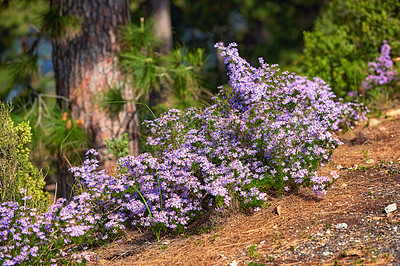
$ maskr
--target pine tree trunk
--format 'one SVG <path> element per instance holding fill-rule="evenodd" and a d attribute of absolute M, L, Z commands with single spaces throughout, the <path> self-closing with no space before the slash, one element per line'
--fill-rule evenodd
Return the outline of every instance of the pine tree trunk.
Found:
<path fill-rule="evenodd" d="M 58 102 L 61 106 L 69 109 L 73 119 L 77 120 L 82 118 L 82 127 L 93 139 L 94 145 L 100 155 L 100 159 L 105 161 L 110 157 L 105 146 L 105 139 L 114 139 L 119 137 L 126 131 L 129 137 L 129 149 L 132 155 L 139 154 L 139 124 L 136 106 L 133 102 L 123 104 L 123 110 L 116 115 L 112 116 L 98 105 L 105 101 L 104 92 L 114 88 L 119 88 L 125 101 L 134 99 L 134 93 L 133 88 L 129 88 L 119 68 L 117 54 L 120 50 L 117 31 L 120 26 L 130 22 L 129 0 L 81 0 L 77 1 L 67 0 L 50 0 L 52 8 L 60 4 L 61 14 L 68 16 L 72 15 L 80 19 L 81 29 L 75 36 L 66 36 L 53 41 L 53 50 L 52 55 L 55 74 L 57 94 L 68 98 L 70 102 Z M 72 177 L 59 172 L 58 189 L 58 196 L 70 198 L 70 186 L 73 181 Z"/>

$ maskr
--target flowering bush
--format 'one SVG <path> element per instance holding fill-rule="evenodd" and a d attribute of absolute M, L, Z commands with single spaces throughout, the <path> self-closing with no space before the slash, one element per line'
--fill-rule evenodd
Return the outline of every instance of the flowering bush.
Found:
<path fill-rule="evenodd" d="M 112 197 L 103 190 L 90 189 L 86 192 L 76 196 L 67 204 L 64 199 L 58 199 L 56 203 L 51 206 L 47 212 L 42 213 L 35 209 L 23 206 L 15 202 L 4 202 L 0 208 L 0 265 L 30 264 L 51 264 L 63 258 L 67 261 L 70 254 L 77 261 L 85 262 L 87 258 L 87 253 L 75 254 L 81 248 L 83 243 L 86 249 L 89 245 L 111 239 L 119 234 L 124 227 L 123 223 L 125 220 L 123 214 L 116 212 L 115 206 L 117 199 Z M 97 186 L 103 183 L 101 177 L 108 177 L 100 172 L 96 173 Z M 90 168 L 95 160 L 88 158 L 85 162 L 83 168 Z M 86 155 L 90 156 L 95 151 L 91 150 Z M 74 168 L 73 172 L 79 172 L 80 168 Z"/>
<path fill-rule="evenodd" d="M 255 68 L 240 57 L 234 43 L 225 48 L 221 43 L 216 45 L 224 57 L 229 71 L 229 88 L 221 87 L 221 91 L 215 99 L 215 104 L 200 111 L 188 108 L 184 112 L 171 110 L 161 118 L 147 123 L 153 135 L 148 139 L 148 144 L 154 146 L 160 159 L 165 153 L 181 147 L 196 155 L 200 156 L 212 166 L 212 172 L 218 170 L 213 179 L 209 180 L 210 174 L 199 176 L 202 183 L 209 185 L 214 182 L 223 184 L 223 188 L 231 187 L 230 192 L 219 196 L 225 197 L 228 206 L 230 201 L 229 195 L 237 195 L 242 203 L 257 206 L 265 200 L 267 189 L 274 188 L 278 193 L 300 185 L 309 186 L 318 194 L 324 194 L 326 189 L 337 176 L 334 172 L 331 177 L 317 176 L 317 167 L 329 161 L 332 150 L 342 143 L 330 131 L 340 130 L 340 126 L 346 125 L 351 126 L 354 121 L 365 117 L 365 110 L 361 104 L 334 102 L 335 96 L 328 85 L 316 78 L 312 81 L 300 76 L 294 77 L 286 72 L 281 72 L 277 65 L 270 66 L 260 59 L 260 68 Z M 364 112 L 358 113 L 359 107 Z"/>
<path fill-rule="evenodd" d="M 158 239 L 162 230 L 174 231 L 184 228 L 203 211 L 224 209 L 235 205 L 258 210 L 272 192 L 279 194 L 284 190 L 294 189 L 300 186 L 309 187 L 318 195 L 326 194 L 326 190 L 339 176 L 333 171 L 330 176 L 317 175 L 317 168 L 330 160 L 332 150 L 341 144 L 333 131 L 338 131 L 344 126 L 352 126 L 354 122 L 365 117 L 366 110 L 361 104 L 337 102 L 329 86 L 320 79 L 311 80 L 280 71 L 277 65 L 270 66 L 260 59 L 260 68 L 253 67 L 240 57 L 234 43 L 226 47 L 221 44 L 216 45 L 225 59 L 229 72 L 229 86 L 222 86 L 212 105 L 201 110 L 190 108 L 183 111 L 172 109 L 159 118 L 145 123 L 150 129 L 151 134 L 147 143 L 154 148 L 154 154 L 144 153 L 136 157 L 128 156 L 119 158 L 116 176 L 111 176 L 104 170 L 98 170 L 97 152 L 93 149 L 88 151 L 83 166 L 71 168 L 77 182 L 76 195 L 68 204 L 61 198 L 45 213 L 40 214 L 35 211 L 12 202 L 2 203 L 0 210 L 0 261 L 5 265 L 20 263 L 33 263 L 48 264 L 82 247 L 117 236 L 128 224 L 153 229 Z M 71 257 L 84 263 L 88 255 L 84 252 Z M 66 245 L 74 248 L 65 249 Z"/>
<path fill-rule="evenodd" d="M 381 47 L 381 52 L 379 57 L 375 59 L 375 62 L 370 62 L 368 65 L 369 70 L 369 74 L 365 80 L 362 84 L 362 88 L 363 87 L 367 93 L 372 89 L 377 89 L 381 92 L 391 93 L 391 89 L 394 87 L 392 82 L 396 80 L 396 74 L 393 68 L 393 62 L 390 56 L 390 52 L 391 48 L 387 41 L 384 41 L 384 43 Z"/>
<path fill-rule="evenodd" d="M 104 230 L 110 227 L 110 222 L 105 224 L 103 221 L 114 220 L 117 215 L 111 213 L 111 219 L 94 212 L 92 207 L 87 208 L 88 202 L 84 205 L 85 198 L 89 195 L 86 195 L 76 198 L 69 204 L 65 205 L 62 198 L 55 204 L 51 206 L 49 211 L 45 213 L 40 213 L 33 209 L 22 206 L 15 202 L 6 202 L 1 204 L 0 211 L 0 265 L 14 265 L 18 264 L 35 265 L 40 264 L 48 265 L 55 262 L 65 257 L 65 260 L 69 260 L 67 256 L 72 255 L 84 262 L 87 259 L 84 252 L 83 261 L 80 254 L 74 254 L 82 248 L 78 244 L 85 244 L 86 248 L 92 243 L 100 239 L 106 239 L 115 234 L 115 229 L 123 226 L 121 225 L 115 226 L 109 230 Z"/>
<path fill-rule="evenodd" d="M 332 131 L 339 130 L 343 126 L 352 126 L 355 121 L 364 117 L 365 112 L 358 112 L 362 106 L 355 103 L 343 103 L 334 101 L 335 97 L 329 86 L 319 79 L 310 80 L 280 71 L 277 65 L 269 66 L 260 59 L 260 68 L 254 68 L 239 56 L 234 43 L 225 48 L 222 44 L 217 44 L 228 65 L 230 81 L 228 87 L 221 87 L 221 91 L 214 99 L 214 104 L 202 110 L 190 108 L 183 111 L 172 109 L 158 119 L 146 122 L 152 135 L 148 139 L 148 144 L 154 148 L 154 154 L 144 153 L 137 157 L 127 156 L 119 159 L 118 164 L 117 176 L 110 176 L 104 171 L 97 171 L 98 164 L 96 159 L 87 159 L 82 167 L 71 169 L 83 190 L 103 200 L 98 205 L 107 206 L 106 209 L 113 209 L 121 222 L 125 219 L 133 225 L 151 228 L 159 238 L 161 230 L 177 230 L 186 226 L 202 212 L 212 207 L 217 210 L 232 206 L 233 201 L 243 207 L 260 207 L 265 201 L 269 192 L 279 193 L 301 186 L 308 186 L 318 195 L 326 194 L 326 189 L 334 182 L 338 175 L 332 171 L 331 176 L 319 176 L 316 171 L 319 166 L 329 161 L 332 150 L 341 144 Z M 87 155 L 96 155 L 96 151 L 89 151 Z"/>
<path fill-rule="evenodd" d="M 148 153 L 142 154 L 137 157 L 129 156 L 120 158 L 118 172 L 122 174 L 115 177 L 107 175 L 104 171 L 97 171 L 98 163 L 96 159 L 87 159 L 82 167 L 73 169 L 74 175 L 80 182 L 81 189 L 85 190 L 98 199 L 103 199 L 97 202 L 97 206 L 102 206 L 106 210 L 111 210 L 107 217 L 102 217 L 102 219 L 114 217 L 113 221 L 108 222 L 104 226 L 121 226 L 125 220 L 133 225 L 152 228 L 158 237 L 161 230 L 181 228 L 189 223 L 201 209 L 201 200 L 204 195 L 201 190 L 202 186 L 197 178 L 191 171 L 194 161 L 193 154 L 188 154 L 183 150 L 175 150 L 166 154 L 163 159 L 157 159 Z M 88 153 L 97 154 L 93 150 Z"/>
<path fill-rule="evenodd" d="M 17 202 L 5 202 L 1 204 L 0 211 L 0 261 L 1 265 L 31 264 L 50 264 L 50 262 L 55 262 L 55 258 L 63 247 L 64 245 L 63 237 L 60 233 L 58 224 L 54 217 L 54 210 L 58 205 L 57 203 L 49 212 L 40 214 L 36 209 L 19 205 Z"/>

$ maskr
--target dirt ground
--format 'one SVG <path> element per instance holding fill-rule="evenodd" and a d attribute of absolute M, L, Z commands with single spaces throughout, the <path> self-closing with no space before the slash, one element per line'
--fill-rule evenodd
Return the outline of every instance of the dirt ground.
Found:
<path fill-rule="evenodd" d="M 261 211 L 253 214 L 233 213 L 224 217 L 215 217 L 182 235 L 169 235 L 157 242 L 151 234 L 136 231 L 128 232 L 126 238 L 94 250 L 94 261 L 88 265 L 315 265 L 344 265 L 358 263 L 364 265 L 388 265 L 400 260 L 400 221 L 400 213 L 398 209 L 389 213 L 385 213 L 385 207 L 395 202 L 400 209 L 400 111 L 385 117 L 372 119 L 361 124 L 355 129 L 339 136 L 344 144 L 334 151 L 332 162 L 324 167 L 320 172 L 329 172 L 334 169 L 340 174 L 340 178 L 326 196 L 316 197 L 309 189 L 301 188 L 296 192 L 272 199 Z"/>

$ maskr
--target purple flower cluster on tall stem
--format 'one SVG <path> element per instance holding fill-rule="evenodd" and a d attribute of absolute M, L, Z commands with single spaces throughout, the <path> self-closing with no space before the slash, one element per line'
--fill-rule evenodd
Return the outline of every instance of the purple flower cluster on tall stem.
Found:
<path fill-rule="evenodd" d="M 381 51 L 379 57 L 374 59 L 376 61 L 368 63 L 369 74 L 365 80 L 362 84 L 362 87 L 367 91 L 373 88 L 379 88 L 381 91 L 385 85 L 390 85 L 395 78 L 396 74 L 393 68 L 393 62 L 390 56 L 390 52 L 391 48 L 387 41 L 384 41 L 384 43 L 381 47 Z"/>

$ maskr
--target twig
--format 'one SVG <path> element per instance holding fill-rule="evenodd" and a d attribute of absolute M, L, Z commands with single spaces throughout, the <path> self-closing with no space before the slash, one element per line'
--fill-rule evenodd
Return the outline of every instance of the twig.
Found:
<path fill-rule="evenodd" d="M 55 185 L 56 185 L 54 196 L 54 200 L 53 204 L 55 204 L 57 199 L 57 192 L 58 188 L 58 184 L 56 181 Z"/>

